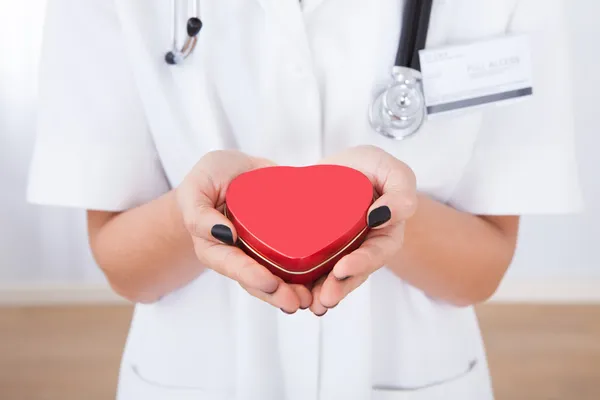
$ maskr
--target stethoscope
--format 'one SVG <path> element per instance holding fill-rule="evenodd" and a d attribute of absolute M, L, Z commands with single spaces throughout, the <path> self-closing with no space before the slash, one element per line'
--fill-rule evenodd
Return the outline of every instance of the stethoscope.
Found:
<path fill-rule="evenodd" d="M 172 23 L 171 27 L 172 43 L 172 47 L 170 51 L 165 54 L 165 61 L 171 65 L 181 64 L 193 51 L 197 45 L 198 35 L 203 26 L 199 13 L 200 5 L 200 0 L 192 0 L 192 17 L 188 18 L 186 26 L 187 36 L 182 46 L 178 45 L 177 37 L 180 30 L 179 21 L 179 17 L 180 13 L 178 0 L 170 0 L 171 2 Z M 189 6 L 190 1 L 188 0 L 187 2 Z"/>
<path fill-rule="evenodd" d="M 405 0 L 402 28 L 394 65 L 391 72 L 391 81 L 375 98 L 372 102 L 369 109 L 369 118 L 370 124 L 374 130 L 387 138 L 401 140 L 412 136 L 420 130 L 423 125 L 427 115 L 419 52 L 425 48 L 432 10 L 433 0 Z M 203 25 L 199 15 L 199 0 L 192 0 L 192 15 L 187 22 L 187 37 L 181 47 L 177 42 L 177 35 L 179 31 L 179 9 L 177 0 L 171 0 L 172 16 L 172 49 L 166 54 L 165 59 L 168 64 L 174 65 L 182 63 L 193 51 L 196 46 L 198 35 Z"/>
<path fill-rule="evenodd" d="M 385 89 L 379 93 L 370 106 L 369 115 L 370 123 L 374 130 L 386 137 L 399 140 L 406 139 L 419 131 L 425 121 L 427 113 L 421 69 L 419 52 L 425 48 L 432 10 L 433 0 L 406 0 L 403 22 L 395 63 L 391 72 L 392 79 Z"/>

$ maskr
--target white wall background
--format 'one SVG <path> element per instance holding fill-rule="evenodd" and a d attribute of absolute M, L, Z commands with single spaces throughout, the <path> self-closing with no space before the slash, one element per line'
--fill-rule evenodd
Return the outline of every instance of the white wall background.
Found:
<path fill-rule="evenodd" d="M 88 293 L 99 294 L 89 289 L 91 285 L 103 285 L 104 279 L 92 262 L 85 238 L 85 227 L 82 212 L 48 207 L 34 207 L 23 202 L 34 131 L 36 79 L 36 67 L 41 36 L 45 0 L 0 0 L 0 302 L 29 300 L 33 297 L 56 299 L 58 295 L 52 288 L 58 286 L 84 299 Z M 571 300 L 578 297 L 600 300 L 600 161 L 597 155 L 600 148 L 598 105 L 600 89 L 600 45 L 600 26 L 597 22 L 600 4 L 597 0 L 568 0 L 572 32 L 573 54 L 575 59 L 574 84 L 576 88 L 578 143 L 587 209 L 586 213 L 578 216 L 525 218 L 518 253 L 500 294 L 500 298 L 531 300 Z"/>
<path fill-rule="evenodd" d="M 600 25 L 597 20 L 600 13 L 600 3 L 596 0 L 567 0 L 571 30 L 572 52 L 574 59 L 573 84 L 575 88 L 577 142 L 578 146 L 581 175 L 587 211 L 580 216 L 556 217 L 530 217 L 524 219 L 521 242 L 517 257 L 509 275 L 509 279 L 524 278 L 534 278 L 545 279 L 549 277 L 558 280 L 595 280 L 600 284 L 600 201 L 600 137 L 599 124 L 600 66 Z M 571 79 L 571 77 L 557 77 L 557 79 Z"/>
<path fill-rule="evenodd" d="M 0 0 L 0 287 L 30 285 L 84 283 L 102 282 L 102 276 L 94 266 L 86 245 L 84 220 L 82 212 L 48 207 L 37 207 L 26 204 L 24 200 L 29 160 L 31 155 L 35 126 L 36 70 L 41 42 L 45 0 Z"/>

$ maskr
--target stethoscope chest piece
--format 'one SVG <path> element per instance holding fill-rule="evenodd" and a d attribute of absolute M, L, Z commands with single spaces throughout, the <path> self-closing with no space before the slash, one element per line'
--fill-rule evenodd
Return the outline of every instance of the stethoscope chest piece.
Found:
<path fill-rule="evenodd" d="M 400 140 L 410 137 L 419 131 L 425 121 L 426 113 L 425 101 L 423 90 L 422 76 L 419 71 L 409 68 L 395 66 L 392 72 L 393 81 L 376 97 L 372 104 L 369 115 L 370 122 L 374 130 L 388 138 Z"/>

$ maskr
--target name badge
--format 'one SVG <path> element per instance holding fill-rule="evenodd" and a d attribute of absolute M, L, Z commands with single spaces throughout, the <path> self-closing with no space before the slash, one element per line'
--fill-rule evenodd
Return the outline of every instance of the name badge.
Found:
<path fill-rule="evenodd" d="M 426 106 L 429 120 L 441 115 L 466 111 L 492 105 L 504 104 L 529 97 L 533 94 L 531 49 L 528 35 L 514 35 L 472 44 L 422 50 L 420 56 Z"/>

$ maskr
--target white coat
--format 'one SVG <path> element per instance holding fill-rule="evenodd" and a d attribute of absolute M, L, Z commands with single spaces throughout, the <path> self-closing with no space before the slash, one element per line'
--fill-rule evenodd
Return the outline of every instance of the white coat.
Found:
<path fill-rule="evenodd" d="M 201 0 L 201 16 L 204 24 L 195 53 L 181 66 L 168 66 L 163 57 L 171 45 L 169 1 L 160 0 L 49 0 L 41 74 L 39 128 L 28 195 L 31 202 L 93 209 L 122 211 L 154 199 L 178 184 L 201 156 L 212 149 L 234 148 L 287 165 L 306 165 L 347 147 L 362 144 L 377 145 L 407 163 L 416 173 L 419 190 L 464 212 L 497 215 L 571 212 L 580 208 L 569 88 L 569 61 L 560 0 L 435 0 L 428 46 L 473 42 L 509 32 L 524 32 L 532 34 L 535 96 L 527 102 L 429 121 L 418 135 L 406 141 L 392 141 L 373 132 L 366 116 L 376 88 L 388 81 L 398 42 L 403 2 L 399 0 L 305 0 L 302 9 L 297 0 Z M 235 283 L 209 270 L 183 288 L 150 305 L 137 305 L 123 358 L 118 395 L 119 400 L 434 400 L 438 399 L 489 400 L 492 394 L 484 348 L 473 307 L 456 307 L 437 300 L 383 269 L 322 319 L 306 311 L 290 316 L 249 296 Z"/>

